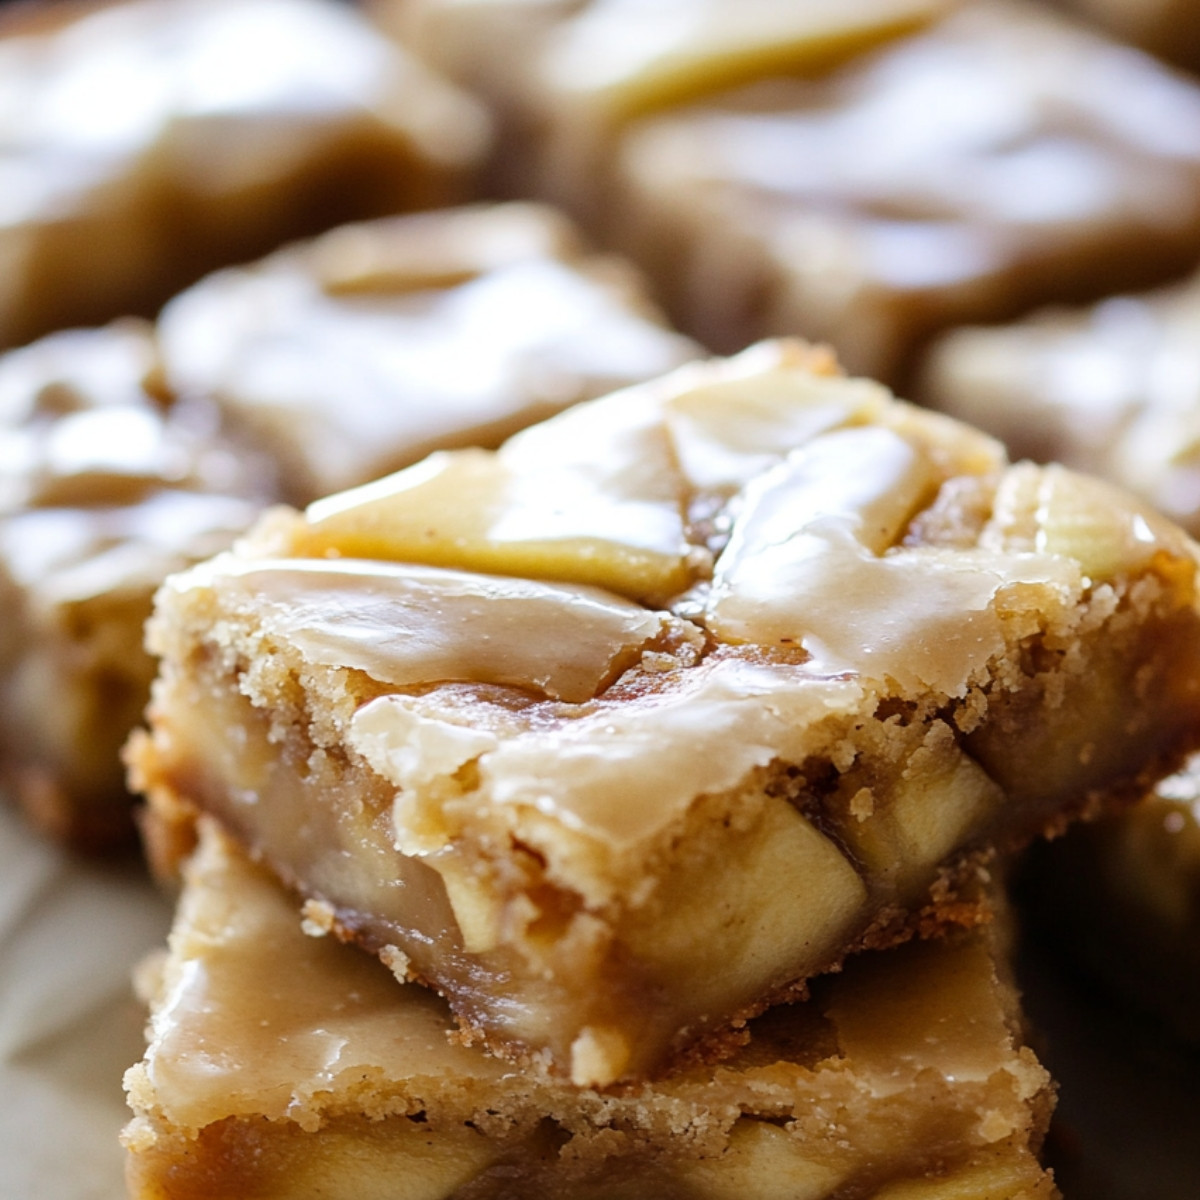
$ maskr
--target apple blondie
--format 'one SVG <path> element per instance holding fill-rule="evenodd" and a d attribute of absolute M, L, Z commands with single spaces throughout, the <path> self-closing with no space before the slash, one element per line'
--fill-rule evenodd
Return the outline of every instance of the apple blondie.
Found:
<path fill-rule="evenodd" d="M 915 357 L 932 336 L 955 325 L 1012 319 L 1043 304 L 1084 302 L 1121 290 L 1159 285 L 1193 268 L 1200 244 L 1200 86 L 1163 65 L 1035 5 L 987 1 L 963 5 L 930 27 L 890 42 L 819 78 L 775 78 L 662 113 L 629 126 L 617 145 L 609 210 L 620 216 L 606 234 L 662 284 L 665 304 L 677 324 L 719 352 L 765 335 L 792 334 L 829 341 L 850 369 L 908 387 Z"/>
<path fill-rule="evenodd" d="M 130 803 L 120 762 L 120 747 L 143 711 L 156 664 L 142 647 L 142 630 L 156 588 L 169 572 L 210 556 L 230 543 L 276 495 L 270 463 L 223 432 L 215 408 L 200 398 L 174 404 L 164 391 L 152 328 L 131 320 L 104 328 L 57 333 L 0 357 L 0 568 L 9 578 L 0 643 L 0 780 L 42 829 L 77 846 L 98 849 L 131 840 Z"/>
<path fill-rule="evenodd" d="M 498 118 L 497 155 L 508 186 L 562 203 L 597 240 L 628 253 L 651 276 L 676 324 L 715 350 L 728 353 L 766 335 L 796 335 L 829 341 L 849 368 L 904 387 L 923 343 L 940 331 L 966 322 L 1010 319 L 1047 302 L 1074 302 L 1168 281 L 1191 268 L 1200 252 L 1200 89 L 1195 81 L 1047 6 L 1013 0 L 864 0 L 852 4 L 676 0 L 647 7 L 636 0 L 408 0 L 403 5 L 377 0 L 414 48 L 478 95 Z"/>
<path fill-rule="evenodd" d="M 232 423 L 269 450 L 282 469 L 285 495 L 301 504 L 396 470 L 441 447 L 497 444 L 512 433 L 577 401 L 658 375 L 700 354 L 697 346 L 666 328 L 634 270 L 616 259 L 587 253 L 571 223 L 550 208 L 526 202 L 445 209 L 343 226 L 312 241 L 293 245 L 251 266 L 219 271 L 167 303 L 157 324 L 168 385 L 178 394 L 212 396 Z"/>
<path fill-rule="evenodd" d="M 595 1087 L 658 1073 L 686 1053 L 710 1057 L 734 1046 L 743 1020 L 842 963 L 848 953 L 977 920 L 987 855 L 1139 794 L 1197 745 L 1200 725 L 1200 636 L 1195 547 L 1183 532 L 1122 492 L 1062 468 L 1009 463 L 997 441 L 838 372 L 826 351 L 773 342 L 578 406 L 489 450 L 448 452 L 299 512 L 277 509 L 233 552 L 168 580 L 159 594 L 148 643 L 162 661 L 148 720 L 127 751 L 133 785 L 150 796 L 150 853 L 164 875 L 187 850 L 195 811 L 210 813 L 305 897 L 305 922 L 377 951 L 399 976 L 429 983 L 447 997 L 467 1036 Z"/>
<path fill-rule="evenodd" d="M 353 219 L 462 201 L 488 146 L 489 122 L 479 106 L 375 29 L 349 5 L 322 0 L 112 0 L 105 2 L 6 5 L 0 24 L 0 130 L 0 194 L 0 347 L 23 343 L 54 329 L 95 324 L 133 313 L 149 316 L 173 293 L 216 267 L 265 253 L 283 242 Z"/>
<path fill-rule="evenodd" d="M 630 120 L 765 74 L 815 74 L 864 49 L 917 29 L 947 12 L 956 0 L 811 0 L 801 5 L 788 0 L 668 0 L 649 5 L 634 0 L 369 0 L 369 12 L 426 60 L 484 100 L 498 125 L 492 169 L 498 188 L 549 197 L 592 225 L 606 209 L 604 188 L 613 146 Z"/>
<path fill-rule="evenodd" d="M 1000 436 L 1014 453 L 1045 461 L 1056 460 L 1112 480 L 1137 493 L 1195 535 L 1200 534 L 1200 406 L 1196 384 L 1200 376 L 1200 276 L 1185 283 L 1151 293 L 1110 297 L 1091 307 L 1049 309 L 1009 325 L 955 329 L 936 341 L 924 363 L 916 390 L 927 403 Z"/>
<path fill-rule="evenodd" d="M 143 974 L 153 1003 L 147 1054 L 126 1076 L 134 1118 L 125 1131 L 130 1194 L 138 1200 L 282 1200 L 305 1196 L 415 1200 L 518 1198 L 577 1200 L 656 1197 L 698 1200 L 861 1197 L 865 1200 L 947 1200 L 968 1195 L 996 1200 L 1048 1200 L 1058 1192 L 1035 1158 L 1053 1101 L 1048 1076 L 1019 1038 L 1017 1001 L 995 939 L 978 931 L 942 942 L 916 943 L 857 962 L 802 1002 L 759 1017 L 737 1056 L 717 1067 L 696 1066 L 661 1082 L 603 1094 L 528 1074 L 451 1039 L 452 1022 L 444 1004 L 424 988 L 397 984 L 378 962 L 327 939 L 305 938 L 278 883 L 209 825 L 188 871 L 167 955 Z"/>

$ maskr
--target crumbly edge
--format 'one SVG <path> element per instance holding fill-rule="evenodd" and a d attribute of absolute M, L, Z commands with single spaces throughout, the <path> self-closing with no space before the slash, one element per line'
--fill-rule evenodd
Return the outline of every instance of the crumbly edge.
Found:
<path fill-rule="evenodd" d="M 873 695 L 874 710 L 827 720 L 813 732 L 811 759 L 840 771 L 865 749 L 882 770 L 887 768 L 889 725 L 902 712 L 904 724 L 928 728 L 940 722 L 961 739 L 987 723 L 992 697 L 1032 688 L 1053 711 L 1074 683 L 1086 679 L 1091 666 L 1087 646 L 1127 638 L 1178 600 L 1172 587 L 1150 574 L 1121 589 L 1107 584 L 1096 587 L 1082 605 L 1045 613 L 1029 608 L 1021 596 L 1004 619 L 1010 630 L 1007 654 L 990 665 L 992 680 L 988 686 L 971 688 L 961 700 L 935 694 L 919 698 Z M 271 718 L 271 739 L 281 744 L 298 735 L 316 750 L 342 756 L 349 771 L 372 771 L 345 742 L 353 713 L 370 700 L 394 690 L 353 669 L 314 667 L 293 649 L 257 628 L 253 611 L 223 611 L 214 594 L 195 591 L 172 597 L 150 622 L 151 646 L 164 659 L 164 671 L 188 672 L 194 656 Z M 761 799 L 763 788 L 750 779 L 724 795 L 699 795 L 681 823 L 664 831 L 653 844 L 638 845 L 628 858 L 584 856 L 583 862 L 598 864 L 609 880 L 600 889 L 612 895 L 636 895 L 636 884 L 661 865 L 704 843 L 715 818 L 743 819 Z M 1147 784 L 1178 764 L 1182 751 L 1168 762 L 1154 762 L 1119 795 L 1085 794 L 1052 815 L 1040 829 L 1025 829 L 999 847 L 1007 852 L 1039 833 L 1055 835 L 1079 814 L 1088 817 L 1130 801 Z M 533 842 L 510 812 L 494 826 L 481 825 L 477 833 L 496 844 Z M 154 762 L 153 732 L 136 736 L 126 758 L 134 762 L 133 784 L 142 787 L 148 776 L 136 764 Z M 470 795 L 471 771 L 466 770 L 455 784 Z M 549 864 L 547 877 L 559 886 L 570 886 L 570 879 L 556 879 Z M 810 812 L 824 832 L 831 832 L 830 821 Z M 780 764 L 771 770 L 787 771 L 803 764 Z M 952 888 L 939 887 L 941 899 L 948 902 Z M 155 725 L 156 705 L 151 704 L 151 728 Z"/>
<path fill-rule="evenodd" d="M 316 681 L 307 665 L 292 661 L 285 646 L 272 645 L 267 654 L 256 632 L 227 617 L 213 622 L 207 603 L 202 602 L 196 615 L 200 628 L 208 631 L 205 653 L 214 653 L 229 669 L 230 687 L 249 657 L 253 672 L 240 674 L 243 686 L 253 685 L 254 699 L 275 715 L 275 734 L 280 740 L 293 736 L 298 722 L 336 747 L 351 713 L 377 686 L 354 671 L 324 671 Z M 989 917 L 982 892 L 994 847 L 972 847 L 941 865 L 927 902 L 913 910 L 895 906 L 884 907 L 857 937 L 821 969 L 837 971 L 848 955 L 863 949 L 884 949 L 915 937 L 938 937 L 956 927 L 971 926 Z M 191 848 L 193 811 L 185 799 L 158 787 L 152 805 L 153 818 L 143 822 L 151 857 L 161 874 L 168 875 Z M 675 1067 L 717 1062 L 729 1058 L 745 1043 L 745 1024 L 772 1004 L 805 998 L 808 986 L 802 981 L 782 985 L 732 1015 L 726 1024 L 682 1050 Z M 712 814 L 733 801 L 732 797 L 701 797 L 688 817 L 687 828 L 671 838 L 672 854 L 702 853 L 715 827 Z M 546 1067 L 542 1056 L 495 1038 L 483 1029 L 465 1024 L 460 1037 L 466 1042 L 483 1045 L 535 1072 Z M 135 785 L 144 786 L 147 778 L 139 763 L 144 754 L 153 766 L 152 735 L 142 734 L 131 751 Z M 1090 612 L 1091 634 L 1100 634 L 1121 606 L 1112 595 Z M 329 914 L 327 928 L 344 940 L 356 940 L 356 933 L 338 921 L 336 912 Z M 313 695 L 333 696 L 336 702 L 316 720 L 309 708 Z M 191 642 L 177 622 L 166 630 L 181 650 Z M 1106 806 L 1097 796 L 1080 800 L 1093 810 Z M 1005 849 L 1037 832 L 1026 828 Z M 1076 656 L 1071 660 L 1076 670 L 1086 671 L 1086 661 Z M 405 962 L 405 975 L 428 983 Z M 752 788 L 761 802 L 762 787 Z M 350 769 L 370 769 L 351 762 Z"/>

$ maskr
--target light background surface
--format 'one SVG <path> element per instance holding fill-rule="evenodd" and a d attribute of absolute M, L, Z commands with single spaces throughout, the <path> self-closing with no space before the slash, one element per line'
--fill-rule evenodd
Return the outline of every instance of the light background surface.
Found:
<path fill-rule="evenodd" d="M 128 1116 L 121 1085 L 123 1072 L 142 1056 L 145 1013 L 131 989 L 131 971 L 142 957 L 164 943 L 171 908 L 133 861 L 107 867 L 77 862 L 30 833 L 10 809 L 0 806 L 0 1196 L 10 1200 L 118 1200 L 125 1195 L 118 1133 Z"/>

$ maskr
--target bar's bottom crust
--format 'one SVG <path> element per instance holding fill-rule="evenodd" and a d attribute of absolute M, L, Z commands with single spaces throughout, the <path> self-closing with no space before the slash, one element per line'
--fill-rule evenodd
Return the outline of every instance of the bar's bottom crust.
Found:
<path fill-rule="evenodd" d="M 195 1142 L 163 1145 L 133 1159 L 128 1174 L 130 1194 L 142 1200 L 285 1200 L 307 1197 L 336 1200 L 687 1200 L 851 1200 L 1036 1200 L 1058 1196 L 1051 1179 L 1019 1139 L 1007 1141 L 957 1164 L 898 1174 L 879 1186 L 827 1189 L 824 1169 L 793 1153 L 787 1134 L 769 1123 L 745 1121 L 726 1153 L 706 1159 L 672 1162 L 667 1156 L 619 1156 L 576 1177 L 563 1171 L 552 1130 L 498 1156 L 485 1135 L 468 1128 L 430 1136 L 420 1122 L 401 1117 L 375 1123 L 366 1118 L 345 1118 L 313 1137 L 292 1124 L 280 1127 L 268 1122 L 228 1121 L 206 1129 Z"/>
<path fill-rule="evenodd" d="M 147 1057 L 126 1078 L 135 1117 L 125 1132 L 130 1194 L 138 1200 L 291 1200 L 304 1197 L 404 1200 L 598 1199 L 759 1200 L 1014 1200 L 1058 1195 L 1036 1158 L 1053 1103 L 1049 1077 L 1013 1032 L 1019 1016 L 994 930 L 862 956 L 839 975 L 818 982 L 809 1002 L 773 1009 L 753 1024 L 748 1043 L 724 1065 L 691 1067 L 657 1084 L 634 1084 L 605 1093 L 579 1089 L 454 1042 L 449 1011 L 425 988 L 401 985 L 370 955 L 299 931 L 287 893 L 206 822 L 200 850 L 191 863 L 169 954 L 151 974 L 153 1016 Z"/>

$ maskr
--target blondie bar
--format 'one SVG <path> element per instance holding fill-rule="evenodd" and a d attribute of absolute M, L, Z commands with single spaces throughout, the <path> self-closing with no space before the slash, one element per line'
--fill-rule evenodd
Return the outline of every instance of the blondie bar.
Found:
<path fill-rule="evenodd" d="M 135 312 L 149 317 L 174 292 L 214 268 L 267 252 L 283 242 L 352 219 L 460 201 L 487 147 L 488 121 L 477 105 L 374 29 L 348 5 L 321 0 L 123 0 L 117 3 L 32 3 L 6 7 L 0 26 L 0 196 L 0 347 L 23 343 L 53 329 L 99 323 Z"/>
<path fill-rule="evenodd" d="M 805 1002 L 760 1017 L 737 1056 L 718 1067 L 695 1067 L 660 1083 L 603 1094 L 512 1071 L 510 1065 L 452 1041 L 450 1013 L 435 996 L 413 984 L 397 986 L 380 964 L 346 947 L 302 935 L 290 897 L 210 827 L 190 866 L 167 957 L 154 971 L 149 1050 L 126 1078 L 135 1118 L 125 1130 L 130 1191 L 135 1200 L 288 1200 L 300 1196 L 385 1200 L 466 1199 L 611 1200 L 656 1197 L 686 1200 L 861 1197 L 865 1200 L 1037 1200 L 1058 1194 L 1035 1157 L 1052 1103 L 1048 1076 L 1018 1037 L 1016 998 L 993 940 L 978 933 L 942 943 L 913 944 L 854 964 Z"/>
<path fill-rule="evenodd" d="M 773 0 L 659 0 L 651 5 L 631 0 L 370 0 L 369 11 L 428 61 L 486 101 L 499 129 L 493 169 L 500 187 L 564 202 L 578 216 L 597 217 L 604 209 L 604 191 L 598 185 L 608 173 L 608 155 L 622 127 L 633 118 L 767 73 L 815 73 L 861 50 L 922 26 L 948 10 L 955 0 Z"/>
<path fill-rule="evenodd" d="M 1200 87 L 1157 62 L 1032 5 L 987 1 L 965 4 L 935 25 L 860 56 L 822 78 L 780 77 L 663 113 L 628 127 L 617 148 L 610 237 L 659 281 L 675 322 L 717 350 L 729 351 L 766 334 L 795 334 L 829 341 L 852 370 L 907 386 L 914 357 L 931 336 L 954 325 L 1010 319 L 1044 303 L 1087 301 L 1112 292 L 1162 283 L 1193 268 L 1200 244 Z"/>
<path fill-rule="evenodd" d="M 1089 308 L 1046 310 L 1013 325 L 956 329 L 934 343 L 916 388 L 926 402 L 1002 437 L 1014 454 L 1059 461 L 1108 478 L 1139 494 L 1195 535 L 1200 533 L 1200 304 L 1200 277 L 1179 286 L 1147 294 L 1111 297 Z"/>
<path fill-rule="evenodd" d="M 522 1061 L 548 1061 L 583 1086 L 654 1074 L 690 1047 L 707 1055 L 737 1040 L 730 1028 L 862 949 L 975 920 L 981 859 L 1145 788 L 1195 746 L 1200 732 L 1200 627 L 1194 545 L 1181 531 L 1119 491 L 1061 468 L 1008 463 L 998 443 L 946 418 L 901 404 L 876 384 L 840 377 L 826 353 L 766 342 L 729 361 L 700 364 L 579 407 L 515 436 L 498 451 L 445 452 L 378 482 L 266 520 L 239 550 L 167 581 L 149 630 L 152 649 L 164 659 L 145 732 L 129 748 L 135 786 L 150 793 L 158 868 L 170 872 L 196 809 L 211 812 L 307 898 L 307 921 L 378 951 L 401 977 L 425 980 L 446 995 L 467 1033 Z"/>
<path fill-rule="evenodd" d="M 130 321 L 96 330 L 61 332 L 0 357 L 0 568 L 9 578 L 0 637 L 0 779 L 41 828 L 75 845 L 98 849 L 130 838 L 129 802 L 119 758 L 120 746 L 139 719 L 156 666 L 141 644 L 154 590 L 168 573 L 225 548 L 275 495 L 270 463 L 222 432 L 216 409 L 199 398 L 175 404 L 164 391 L 151 327 Z"/>
<path fill-rule="evenodd" d="M 216 273 L 169 302 L 157 322 L 166 379 L 174 392 L 212 397 L 233 424 L 268 449 L 282 468 L 285 493 L 298 504 L 396 470 L 441 447 L 497 444 L 508 435 L 573 403 L 662 373 L 699 354 L 697 346 L 666 329 L 633 270 L 616 259 L 587 254 L 569 221 L 545 206 L 515 203 L 441 210 L 344 226 L 309 242 L 291 246 L 254 265 Z"/>

